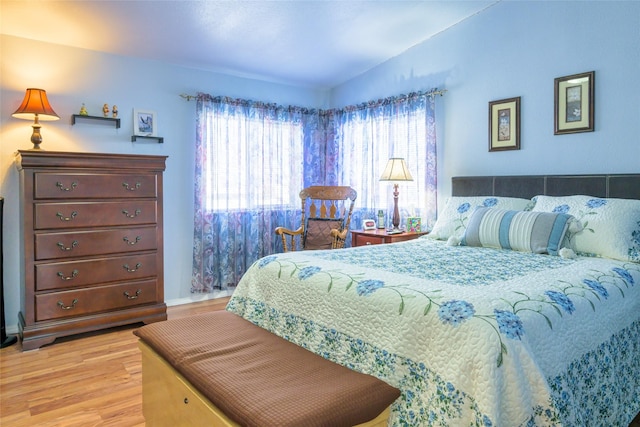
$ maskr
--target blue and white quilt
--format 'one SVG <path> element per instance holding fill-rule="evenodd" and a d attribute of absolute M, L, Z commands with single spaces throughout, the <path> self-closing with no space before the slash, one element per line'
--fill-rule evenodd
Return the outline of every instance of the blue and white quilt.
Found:
<path fill-rule="evenodd" d="M 311 251 L 273 255 L 257 261 L 243 277 L 226 308 L 295 343 L 340 364 L 377 377 L 401 389 L 401 397 L 393 404 L 389 426 L 627 426 L 640 408 L 640 264 L 593 257 L 575 259 L 486 248 L 447 246 L 444 242 L 423 238 L 407 242 L 330 251 Z"/>

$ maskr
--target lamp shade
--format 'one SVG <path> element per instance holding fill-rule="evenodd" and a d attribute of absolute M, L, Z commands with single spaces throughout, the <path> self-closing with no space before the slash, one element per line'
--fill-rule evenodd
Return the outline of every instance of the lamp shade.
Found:
<path fill-rule="evenodd" d="M 47 121 L 59 120 L 59 117 L 52 108 L 47 98 L 46 91 L 41 89 L 32 88 L 28 88 L 22 103 L 12 115 L 12 117 L 21 119 L 34 120 L 37 114 L 38 120 Z"/>
<path fill-rule="evenodd" d="M 414 181 L 403 158 L 390 158 L 380 178 L 380 181 Z"/>

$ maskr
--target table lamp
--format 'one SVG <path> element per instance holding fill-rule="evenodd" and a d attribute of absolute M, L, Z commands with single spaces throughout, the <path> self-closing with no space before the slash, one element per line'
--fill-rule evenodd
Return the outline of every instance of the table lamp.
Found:
<path fill-rule="evenodd" d="M 400 218 L 398 207 L 398 199 L 399 193 L 398 186 L 399 186 L 398 182 L 405 181 L 414 181 L 403 158 L 390 158 L 380 178 L 380 181 L 394 181 L 394 210 L 392 222 L 394 231 L 399 230 Z"/>
<path fill-rule="evenodd" d="M 28 88 L 22 103 L 18 109 L 11 116 L 21 119 L 34 120 L 31 141 L 34 145 L 33 149 L 40 149 L 39 145 L 42 141 L 42 137 L 40 133 L 41 126 L 38 120 L 49 121 L 58 120 L 59 116 L 55 112 L 50 105 L 45 90 L 33 88 Z"/>

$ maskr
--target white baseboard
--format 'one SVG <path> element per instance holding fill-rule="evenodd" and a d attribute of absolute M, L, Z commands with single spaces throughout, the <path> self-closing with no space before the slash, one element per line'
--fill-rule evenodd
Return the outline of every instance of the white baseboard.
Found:
<path fill-rule="evenodd" d="M 173 299 L 165 301 L 165 302 L 168 307 L 175 306 L 192 303 L 200 302 L 208 300 L 226 297 L 230 296 L 234 292 L 231 290 L 226 291 L 214 291 L 210 293 L 202 294 L 193 294 L 187 298 L 183 298 Z M 6 331 L 7 335 L 17 335 L 19 331 L 17 323 L 15 324 L 6 326 Z"/>
<path fill-rule="evenodd" d="M 200 294 L 193 294 L 189 297 L 185 298 L 174 299 L 165 301 L 167 306 L 174 306 L 192 303 L 198 302 L 231 296 L 233 292 L 231 289 L 227 291 L 214 291 L 210 293 Z"/>

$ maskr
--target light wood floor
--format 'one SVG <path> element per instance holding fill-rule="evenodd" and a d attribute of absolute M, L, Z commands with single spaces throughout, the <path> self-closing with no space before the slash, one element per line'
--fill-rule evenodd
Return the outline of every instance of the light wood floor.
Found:
<path fill-rule="evenodd" d="M 19 343 L 0 350 L 0 426 L 7 427 L 90 427 L 94 426 L 145 427 L 145 422 L 142 413 L 141 356 L 137 346 L 137 339 L 132 332 L 139 324 L 115 329 L 56 340 L 54 344 L 23 353 Z M 211 300 L 167 308 L 169 320 L 204 312 L 223 309 L 229 298 Z M 632 423 L 629 427 L 640 427 L 640 414 Z"/>
<path fill-rule="evenodd" d="M 7 427 L 37 426 L 48 427 L 89 427 L 93 426 L 144 427 L 145 423 L 142 413 L 142 393 L 141 356 L 137 346 L 137 337 L 131 332 L 141 325 L 133 325 L 100 332 L 59 339 L 52 344 L 36 350 L 22 352 L 20 342 L 0 350 L 0 426 Z M 223 309 L 229 298 L 221 298 L 213 300 L 177 306 L 168 308 L 168 318 L 173 319 L 207 311 Z"/>

